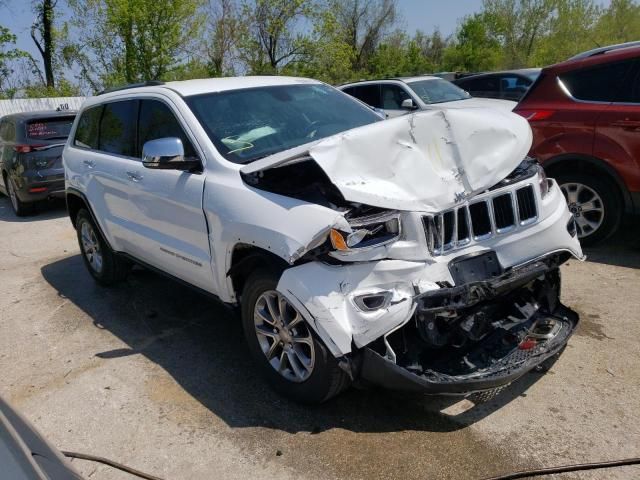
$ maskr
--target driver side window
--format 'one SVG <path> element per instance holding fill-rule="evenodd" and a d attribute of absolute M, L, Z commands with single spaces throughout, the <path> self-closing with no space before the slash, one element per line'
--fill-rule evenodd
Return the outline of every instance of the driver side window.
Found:
<path fill-rule="evenodd" d="M 181 139 L 184 147 L 185 158 L 199 158 L 191 142 L 185 133 L 174 114 L 168 106 L 162 102 L 157 100 L 142 100 L 140 106 L 138 122 L 138 152 L 142 153 L 142 149 L 145 142 L 161 138 L 172 137 L 176 137 Z"/>
<path fill-rule="evenodd" d="M 402 88 L 396 85 L 386 84 L 382 84 L 382 94 L 383 108 L 393 110 L 402 110 L 402 102 L 406 99 L 411 98 L 407 92 Z"/>

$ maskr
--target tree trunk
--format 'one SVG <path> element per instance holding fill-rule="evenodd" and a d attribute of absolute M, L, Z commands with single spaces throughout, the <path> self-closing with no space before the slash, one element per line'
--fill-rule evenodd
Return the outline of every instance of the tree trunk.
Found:
<path fill-rule="evenodd" d="M 53 72 L 52 58 L 53 54 L 53 36 L 52 27 L 54 14 L 53 9 L 52 0 L 44 0 L 42 8 L 42 30 L 44 47 L 43 58 L 45 73 L 47 87 L 55 88 L 55 84 Z"/>

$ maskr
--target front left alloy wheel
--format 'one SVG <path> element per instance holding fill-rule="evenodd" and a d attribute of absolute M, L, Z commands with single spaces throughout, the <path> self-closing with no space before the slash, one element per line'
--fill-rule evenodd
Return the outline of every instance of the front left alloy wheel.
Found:
<path fill-rule="evenodd" d="M 340 393 L 350 384 L 349 377 L 338 365 L 337 361 L 310 327 L 299 311 L 283 296 L 276 289 L 279 276 L 276 272 L 265 269 L 254 272 L 247 280 L 243 289 L 241 309 L 244 333 L 252 356 L 260 371 L 273 388 L 284 396 L 303 403 L 321 403 Z"/>

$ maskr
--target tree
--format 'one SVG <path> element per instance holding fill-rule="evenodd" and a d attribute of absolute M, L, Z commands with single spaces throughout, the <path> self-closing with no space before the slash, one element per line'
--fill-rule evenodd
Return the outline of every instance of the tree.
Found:
<path fill-rule="evenodd" d="M 421 54 L 432 66 L 433 70 L 442 70 L 443 68 L 445 50 L 448 44 L 447 39 L 443 37 L 440 31 L 436 28 L 431 35 L 427 35 L 419 30 L 416 33 L 413 40 L 420 50 Z"/>
<path fill-rule="evenodd" d="M 327 7 L 335 13 L 335 17 L 341 28 L 344 40 L 354 51 L 353 70 L 364 70 L 383 37 L 398 21 L 397 0 L 328 0 Z"/>
<path fill-rule="evenodd" d="M 54 29 L 53 25 L 54 21 L 55 8 L 57 4 L 57 0 L 39 0 L 34 3 L 34 10 L 36 17 L 31 27 L 31 37 L 42 57 L 44 66 L 46 87 L 51 88 L 55 88 L 55 82 L 53 64 L 53 60 L 55 48 L 54 43 Z"/>
<path fill-rule="evenodd" d="M 465 18 L 458 28 L 453 41 L 444 52 L 444 65 L 446 70 L 476 72 L 496 69 L 501 63 L 501 45 L 497 38 L 490 33 L 487 20 L 484 13 L 479 13 Z"/>
<path fill-rule="evenodd" d="M 598 20 L 594 29 L 594 35 L 597 40 L 598 46 L 626 42 L 640 39 L 640 3 L 633 0 L 611 0 L 609 7 L 605 9 Z"/>
<path fill-rule="evenodd" d="M 283 67 L 292 62 L 299 61 L 310 53 L 308 40 L 299 27 L 299 22 L 307 18 L 311 11 L 312 4 L 307 0 L 253 0 L 242 4 L 242 17 L 246 23 L 246 27 L 242 31 L 240 46 L 241 57 L 246 63 L 251 73 L 276 73 Z"/>
<path fill-rule="evenodd" d="M 352 65 L 354 53 L 351 47 L 345 42 L 339 25 L 334 14 L 331 10 L 322 8 L 315 11 L 311 18 L 313 29 L 309 38 L 306 42 L 307 54 L 303 62 L 293 62 L 283 69 L 282 73 L 315 78 L 335 84 L 353 79 Z"/>
<path fill-rule="evenodd" d="M 485 23 L 489 35 L 499 40 L 504 54 L 504 68 L 518 68 L 530 66 L 533 54 L 541 39 L 548 33 L 550 21 L 558 0 L 484 0 L 481 18 Z"/>
<path fill-rule="evenodd" d="M 203 17 L 200 11 L 201 0 L 67 0 L 73 12 L 72 24 L 76 31 L 77 41 L 65 45 L 64 56 L 69 65 L 75 64 L 79 67 L 81 79 L 95 90 L 113 85 L 165 78 L 189 61 L 195 48 L 194 43 L 201 31 Z"/>
<path fill-rule="evenodd" d="M 579 52 L 598 46 L 594 31 L 595 25 L 603 10 L 591 0 L 566 0 L 557 2 L 554 11 L 549 21 L 548 34 L 538 40 L 536 48 L 532 53 L 530 63 L 532 65 L 547 65 L 564 60 Z"/>
<path fill-rule="evenodd" d="M 234 69 L 233 60 L 237 53 L 239 34 L 242 28 L 236 5 L 232 0 L 209 0 L 208 20 L 207 24 L 205 45 L 208 62 L 208 71 L 211 76 L 221 76 L 227 73 L 233 73 Z"/>
<path fill-rule="evenodd" d="M 402 31 L 397 30 L 380 43 L 372 55 L 369 62 L 368 69 L 368 73 L 374 77 L 391 77 L 421 75 L 433 71 L 434 65 L 431 60 L 424 55 L 420 42 L 420 36 L 412 38 Z"/>
<path fill-rule="evenodd" d="M 27 53 L 14 47 L 17 39 L 15 35 L 6 27 L 0 26 L 0 98 L 10 98 L 14 96 L 18 88 L 15 82 L 11 81 L 15 70 L 14 61 L 28 57 Z"/>

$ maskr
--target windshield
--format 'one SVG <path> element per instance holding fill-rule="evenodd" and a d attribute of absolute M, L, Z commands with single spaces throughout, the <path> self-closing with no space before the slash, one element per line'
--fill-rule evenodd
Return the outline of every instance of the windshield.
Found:
<path fill-rule="evenodd" d="M 424 103 L 429 104 L 433 104 L 454 101 L 465 100 L 471 98 L 469 94 L 449 81 L 438 78 L 433 78 L 412 82 L 407 85 L 417 94 Z"/>
<path fill-rule="evenodd" d="M 227 159 L 236 163 L 249 163 L 260 158 L 351 129 L 382 120 L 375 112 L 345 94 L 325 85 L 314 84 L 310 85 L 291 85 L 262 87 L 207 94 L 186 98 L 187 103 L 201 123 L 218 150 Z"/>

